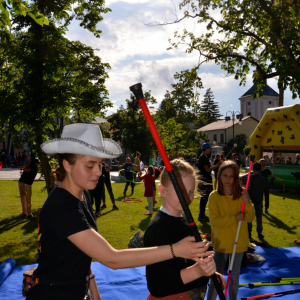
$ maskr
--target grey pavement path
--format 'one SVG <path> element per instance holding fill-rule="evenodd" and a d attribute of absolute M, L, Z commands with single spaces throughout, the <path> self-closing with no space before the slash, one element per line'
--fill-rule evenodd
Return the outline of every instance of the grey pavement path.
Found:
<path fill-rule="evenodd" d="M 0 180 L 19 180 L 21 174 L 19 169 L 17 168 L 3 168 L 1 169 L 0 170 Z M 119 176 L 119 172 L 117 171 L 112 171 L 110 172 L 111 178 L 111 182 L 115 183 L 116 182 L 124 182 L 125 184 L 125 180 L 121 177 Z M 38 173 L 35 178 L 35 180 L 43 180 L 45 179 L 41 179 L 41 175 L 42 174 Z M 156 182 L 159 182 L 159 180 L 156 180 Z"/>
<path fill-rule="evenodd" d="M 17 168 L 3 168 L 1 169 L 0 170 L 0 180 L 19 180 L 21 174 L 19 169 Z M 39 172 L 35 178 L 35 180 L 39 180 L 40 178 L 40 174 Z"/>
<path fill-rule="evenodd" d="M 0 170 L 0 180 L 19 180 L 21 174 L 19 169 L 17 168 L 3 168 L 1 169 Z M 121 177 L 119 176 L 119 172 L 115 171 L 116 172 L 111 172 L 111 178 L 112 182 L 123 182 Z M 44 179 L 40 179 L 41 175 L 42 174 L 38 173 L 35 178 L 35 180 L 42 180 Z"/>

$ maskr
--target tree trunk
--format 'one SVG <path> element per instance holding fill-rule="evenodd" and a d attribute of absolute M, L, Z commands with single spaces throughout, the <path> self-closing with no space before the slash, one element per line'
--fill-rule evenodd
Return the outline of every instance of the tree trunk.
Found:
<path fill-rule="evenodd" d="M 279 83 L 279 106 L 283 106 L 284 95 L 284 91 L 283 84 L 281 83 Z"/>
<path fill-rule="evenodd" d="M 48 194 L 49 194 L 50 185 L 51 181 L 51 170 L 52 172 L 49 162 L 48 157 L 42 150 L 39 156 L 40 162 L 41 160 L 42 171 L 44 175 L 46 186 Z"/>
<path fill-rule="evenodd" d="M 33 97 L 35 98 L 34 101 L 40 107 L 36 110 L 42 112 L 43 103 L 44 99 L 43 95 L 44 93 L 44 72 L 43 65 L 45 58 L 45 46 L 43 40 L 43 27 L 34 22 L 33 23 L 32 28 L 34 29 L 35 39 L 35 67 L 33 71 L 33 77 L 35 81 Z M 50 182 L 51 170 L 49 162 L 48 157 L 41 149 L 40 145 L 44 142 L 43 135 L 43 131 L 41 127 L 42 122 L 43 121 L 39 119 L 41 114 L 36 117 L 34 129 L 35 129 L 35 135 L 34 139 L 36 144 L 36 148 L 35 151 L 41 162 L 42 172 L 45 178 L 47 190 L 49 194 Z M 38 6 L 41 12 L 44 13 L 44 8 L 41 0 Z"/>

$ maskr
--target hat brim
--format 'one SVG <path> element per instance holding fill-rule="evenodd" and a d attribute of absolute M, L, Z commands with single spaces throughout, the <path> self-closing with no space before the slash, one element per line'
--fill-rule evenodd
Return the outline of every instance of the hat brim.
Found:
<path fill-rule="evenodd" d="M 54 139 L 46 142 L 41 145 L 42 150 L 48 155 L 60 153 L 67 153 L 83 155 L 101 158 L 115 158 L 119 157 L 122 153 L 120 146 L 117 143 L 110 139 L 104 138 L 103 141 L 104 147 L 100 148 L 75 139 L 69 138 L 61 138 L 59 139 Z"/>

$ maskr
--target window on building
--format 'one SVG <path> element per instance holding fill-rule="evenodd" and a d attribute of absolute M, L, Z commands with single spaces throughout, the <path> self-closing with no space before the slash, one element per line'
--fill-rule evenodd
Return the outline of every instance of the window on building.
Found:
<path fill-rule="evenodd" d="M 217 134 L 214 134 L 213 137 L 213 141 L 218 142 L 217 139 Z"/>
<path fill-rule="evenodd" d="M 224 136 L 224 134 L 220 134 L 220 143 L 225 143 Z"/>
<path fill-rule="evenodd" d="M 251 112 L 248 112 L 248 116 L 251 116 Z"/>
<path fill-rule="evenodd" d="M 251 104 L 251 102 L 246 103 L 248 104 L 249 107 Z"/>

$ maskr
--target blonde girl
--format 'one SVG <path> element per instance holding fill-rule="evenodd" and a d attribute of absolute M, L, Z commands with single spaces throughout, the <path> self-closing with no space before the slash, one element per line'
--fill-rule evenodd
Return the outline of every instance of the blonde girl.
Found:
<path fill-rule="evenodd" d="M 146 266 L 146 275 L 148 287 L 150 293 L 147 300 L 165 299 L 166 300 L 187 300 L 189 299 L 200 300 L 204 299 L 208 279 L 216 270 L 215 264 L 213 260 L 213 251 L 208 251 L 209 244 L 205 242 L 201 242 L 205 253 L 206 258 L 198 262 L 179 258 L 174 254 L 172 259 L 162 262 Z M 171 245 L 185 237 L 192 235 L 192 232 L 185 216 L 182 212 L 182 207 L 169 177 L 167 170 L 165 169 L 161 172 L 160 184 L 158 188 L 163 200 L 163 205 L 154 217 L 146 231 L 144 237 L 144 245 L 148 247 L 167 245 Z M 190 164 L 181 159 L 176 159 L 171 161 L 173 169 L 182 187 L 188 196 L 189 205 L 193 201 L 194 197 L 195 183 L 195 170 Z M 224 286 L 225 282 L 223 276 L 219 275 L 219 278 Z"/>

